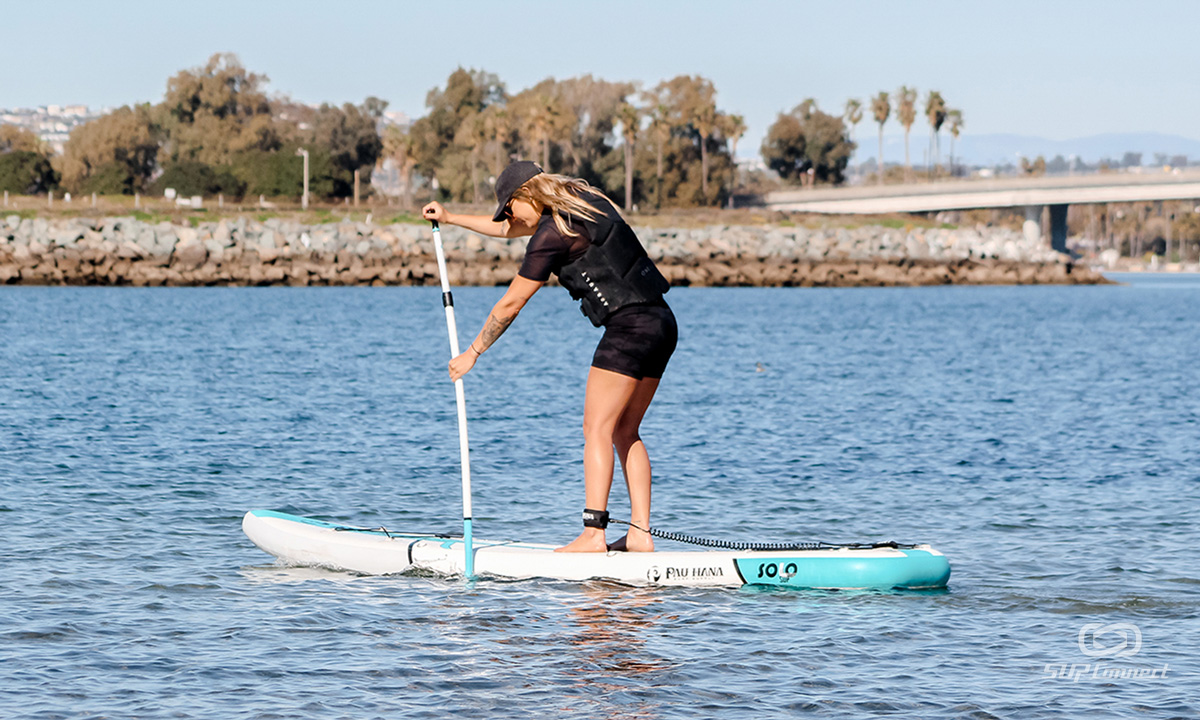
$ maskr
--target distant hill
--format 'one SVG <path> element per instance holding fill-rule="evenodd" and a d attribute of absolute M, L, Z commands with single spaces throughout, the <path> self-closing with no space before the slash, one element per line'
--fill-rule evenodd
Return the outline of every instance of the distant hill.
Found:
<path fill-rule="evenodd" d="M 963 134 L 955 143 L 954 154 L 957 162 L 969 165 L 991 165 L 1016 164 L 1018 154 L 1031 159 L 1041 155 L 1048 160 L 1059 154 L 1066 158 L 1073 155 L 1092 165 L 1104 158 L 1120 160 L 1126 152 L 1141 152 L 1143 164 L 1153 164 L 1155 153 L 1188 156 L 1190 164 L 1200 164 L 1200 140 L 1160 133 L 1110 133 L 1065 140 L 1057 140 L 1013 134 Z M 853 162 L 872 161 L 877 153 L 878 138 L 863 132 L 865 123 L 858 127 L 857 138 L 859 145 Z M 911 161 L 915 165 L 924 164 L 929 141 L 928 127 L 921 133 L 915 124 L 910 140 Z M 887 162 L 904 162 L 903 135 L 884 135 L 884 155 Z M 943 131 L 941 141 L 941 153 L 945 163 L 950 151 L 950 137 Z"/>

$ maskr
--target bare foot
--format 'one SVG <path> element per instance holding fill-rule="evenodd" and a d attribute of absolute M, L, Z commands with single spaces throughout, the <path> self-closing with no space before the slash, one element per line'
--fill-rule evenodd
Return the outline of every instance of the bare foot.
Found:
<path fill-rule="evenodd" d="M 632 529 L 624 536 L 613 543 L 608 545 L 608 550 L 613 551 L 650 552 L 654 551 L 654 545 L 652 537 L 648 534 L 640 530 Z"/>
<path fill-rule="evenodd" d="M 583 532 L 574 540 L 565 546 L 556 549 L 555 552 L 604 552 L 609 548 L 605 545 L 604 531 L 596 528 L 584 528 Z"/>

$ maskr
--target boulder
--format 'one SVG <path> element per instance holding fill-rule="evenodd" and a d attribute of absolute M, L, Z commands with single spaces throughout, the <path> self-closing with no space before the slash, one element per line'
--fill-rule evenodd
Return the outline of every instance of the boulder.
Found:
<path fill-rule="evenodd" d="M 177 236 L 173 228 L 160 229 L 154 231 L 154 239 L 150 249 L 154 254 L 168 254 L 172 252 L 178 244 L 183 244 L 180 237 Z M 139 245 L 145 246 L 139 237 Z"/>
<path fill-rule="evenodd" d="M 200 243 L 179 244 L 174 248 L 173 257 L 173 264 L 182 270 L 194 270 L 202 266 L 208 258 L 208 252 L 204 245 Z"/>
<path fill-rule="evenodd" d="M 142 247 L 135 243 L 129 242 L 123 242 L 118 247 L 115 254 L 117 258 L 127 260 L 140 259 L 145 256 L 146 252 Z"/>
<path fill-rule="evenodd" d="M 222 219 L 217 224 L 213 231 L 212 236 L 213 241 L 225 247 L 231 247 L 234 243 L 229 226 L 226 220 Z"/>
<path fill-rule="evenodd" d="M 60 228 L 50 236 L 52 243 L 61 247 L 71 246 L 84 236 L 84 228 L 72 223 Z"/>

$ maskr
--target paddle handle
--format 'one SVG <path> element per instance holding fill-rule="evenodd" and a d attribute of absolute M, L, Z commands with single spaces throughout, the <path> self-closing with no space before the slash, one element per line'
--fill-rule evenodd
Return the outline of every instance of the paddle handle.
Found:
<path fill-rule="evenodd" d="M 474 563 L 472 543 L 472 512 L 469 449 L 465 395 L 463 380 L 460 378 L 454 382 L 457 410 L 462 481 L 462 500 L 464 533 L 465 575 L 469 579 L 474 576 Z M 439 224 L 435 219 L 431 223 L 450 344 L 451 358 L 457 357 L 460 353 L 452 293 L 450 288 Z"/>

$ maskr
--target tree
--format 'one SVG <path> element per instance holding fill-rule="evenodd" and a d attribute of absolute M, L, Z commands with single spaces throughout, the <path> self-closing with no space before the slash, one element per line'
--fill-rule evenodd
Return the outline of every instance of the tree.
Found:
<path fill-rule="evenodd" d="M 881 91 L 871 100 L 873 116 L 879 127 L 879 155 L 877 161 L 878 184 L 883 185 L 884 181 L 883 146 L 883 127 L 889 117 L 891 109 L 888 93 Z"/>
<path fill-rule="evenodd" d="M 812 101 L 806 101 L 787 113 L 780 113 L 775 123 L 770 127 L 762 148 L 763 157 L 769 167 L 788 180 L 802 179 L 811 168 L 816 181 L 838 184 L 844 180 L 844 171 L 855 146 L 849 137 L 843 120 L 820 111 Z"/>
<path fill-rule="evenodd" d="M 650 103 L 647 112 L 650 120 L 648 129 L 655 144 L 655 159 L 656 163 L 655 172 L 656 180 L 655 191 L 656 197 L 655 208 L 661 208 L 663 199 L 664 159 L 664 151 L 673 131 L 670 109 L 655 93 L 643 93 L 643 99 Z"/>
<path fill-rule="evenodd" d="M 951 109 L 946 112 L 947 119 L 949 123 L 949 131 L 951 135 L 950 168 L 950 175 L 955 176 L 954 150 L 955 142 L 958 138 L 964 125 L 963 115 L 961 109 Z"/>
<path fill-rule="evenodd" d="M 397 125 L 389 125 L 385 129 L 382 139 L 384 156 L 391 158 L 396 165 L 401 179 L 402 189 L 402 203 L 405 208 L 411 208 L 413 204 L 413 168 L 415 164 L 415 158 L 413 152 L 413 140 L 410 133 Z"/>
<path fill-rule="evenodd" d="M 1046 172 L 1054 174 L 1064 174 L 1070 171 L 1072 165 L 1062 154 L 1058 154 L 1046 163 Z"/>
<path fill-rule="evenodd" d="M 617 117 L 621 127 L 621 134 L 623 141 L 625 180 L 625 196 L 624 209 L 628 212 L 632 212 L 633 202 L 634 155 L 634 145 L 640 128 L 641 116 L 640 109 L 629 103 L 624 103 L 618 110 Z"/>
<path fill-rule="evenodd" d="M 41 140 L 33 133 L 19 126 L 4 124 L 0 124 L 0 154 L 15 151 L 23 151 L 44 154 Z"/>
<path fill-rule="evenodd" d="M 483 149 L 488 140 L 488 130 L 485 118 L 481 112 L 476 112 L 464 118 L 455 137 L 455 144 L 468 149 L 467 157 L 468 167 L 465 177 L 469 182 L 469 193 L 473 204 L 480 204 L 478 170 Z"/>
<path fill-rule="evenodd" d="M 58 176 L 51 163 L 50 154 L 44 143 L 33 133 L 21 127 L 12 125 L 0 125 L 0 190 L 21 194 L 39 194 L 50 190 L 57 186 Z"/>
<path fill-rule="evenodd" d="M 864 112 L 862 104 L 858 99 L 850 98 L 846 102 L 843 114 L 843 119 L 850 125 L 850 137 L 852 142 L 854 141 L 856 125 L 862 120 Z"/>
<path fill-rule="evenodd" d="M 231 171 L 245 186 L 245 194 L 251 196 L 286 197 L 299 198 L 303 191 L 303 163 L 295 156 L 298 145 L 286 144 L 276 151 L 250 150 L 238 154 L 234 159 Z M 335 194 L 335 178 L 342 172 L 332 164 L 327 150 L 321 146 L 309 145 L 309 191 L 315 197 L 329 197 Z"/>
<path fill-rule="evenodd" d="M 511 142 L 514 129 L 511 116 L 506 107 L 496 104 L 488 106 L 483 112 L 483 119 L 486 132 L 493 149 L 493 161 L 491 167 L 491 174 L 497 178 L 506 165 L 507 148 Z"/>
<path fill-rule="evenodd" d="M 701 171 L 702 193 L 706 201 L 709 197 L 708 186 L 709 171 L 708 150 L 708 141 L 712 136 L 716 128 L 718 120 L 718 113 L 714 102 L 701 100 L 692 109 L 691 118 L 692 124 L 699 136 L 701 155 Z"/>
<path fill-rule="evenodd" d="M 0 191 L 26 195 L 41 194 L 54 188 L 57 184 L 57 175 L 51 165 L 49 158 L 38 152 L 27 150 L 0 151 Z"/>
<path fill-rule="evenodd" d="M 560 135 L 569 122 L 564 116 L 564 110 L 556 98 L 548 95 L 542 95 L 529 107 L 527 119 L 527 128 L 532 138 L 540 142 L 542 150 L 541 161 L 543 169 L 549 171 L 550 165 L 550 149 L 552 140 Z"/>
<path fill-rule="evenodd" d="M 233 53 L 219 53 L 211 56 L 204 67 L 180 71 L 168 81 L 167 90 L 158 112 L 164 133 L 166 156 L 173 161 L 196 161 L 210 165 L 229 164 L 237 153 L 253 150 L 276 151 L 283 142 L 263 87 L 268 81 L 267 76 L 248 72 Z"/>
<path fill-rule="evenodd" d="M 373 96 L 368 96 L 364 101 L 361 107 L 362 112 L 378 121 L 382 118 L 390 102 Z"/>
<path fill-rule="evenodd" d="M 605 181 L 597 166 L 616 148 L 612 141 L 615 137 L 614 131 L 619 122 L 620 109 L 637 87 L 631 82 L 611 82 L 595 78 L 590 75 L 556 81 L 553 93 L 561 102 L 571 128 L 565 128 L 559 140 L 563 153 L 564 171 L 598 185 Z M 606 187 L 610 191 L 616 191 L 624 183 L 622 178 L 616 186 Z"/>
<path fill-rule="evenodd" d="M 940 154 L 939 137 L 940 129 L 946 118 L 946 104 L 939 91 L 930 90 L 928 94 L 925 107 L 925 114 L 930 124 L 931 130 L 931 140 L 929 160 L 930 172 L 930 177 L 934 176 L 933 168 L 936 168 Z"/>
<path fill-rule="evenodd" d="M 905 181 L 911 181 L 911 166 L 909 148 L 909 138 L 911 127 L 915 121 L 916 113 L 915 103 L 917 99 L 917 90 L 902 85 L 897 92 L 897 115 L 905 131 Z"/>
<path fill-rule="evenodd" d="M 721 125 L 721 133 L 730 142 L 730 156 L 733 161 L 733 165 L 731 177 L 729 199 L 729 208 L 733 207 L 733 195 L 737 185 L 737 163 L 736 150 L 739 140 L 745 133 L 747 129 L 743 116 L 736 114 L 723 115 L 723 121 Z"/>
<path fill-rule="evenodd" d="M 503 104 L 507 96 L 503 85 L 495 75 L 481 70 L 467 70 L 459 67 L 448 77 L 445 88 L 432 88 L 427 95 L 426 102 L 429 112 L 414 122 L 409 131 L 415 170 L 441 187 L 444 197 L 451 193 L 445 187 L 456 187 L 465 192 L 469 186 L 462 176 L 468 173 L 468 161 L 463 158 L 471 151 L 454 143 L 459 129 L 466 118 L 496 104 Z"/>
<path fill-rule="evenodd" d="M 711 81 L 700 76 L 681 75 L 659 84 L 654 91 L 659 100 L 669 108 L 675 130 L 685 134 L 698 144 L 700 155 L 700 203 L 706 205 L 711 204 L 714 198 L 709 192 L 708 182 L 710 159 L 709 143 L 720 121 L 721 113 L 717 110 L 715 102 L 716 91 Z"/>
<path fill-rule="evenodd" d="M 143 190 L 156 166 L 162 132 L 155 119 L 155 111 L 147 104 L 134 107 L 125 106 L 78 127 L 73 130 L 65 146 L 62 161 L 62 182 L 70 190 L 131 194 Z M 95 182 L 88 183 L 95 176 Z"/>
<path fill-rule="evenodd" d="M 174 188 L 180 196 L 205 195 L 214 195 L 221 193 L 232 196 L 242 196 L 245 191 L 246 183 L 237 177 L 228 166 L 213 167 L 197 161 L 185 160 L 172 163 L 165 167 L 163 174 L 154 181 L 151 189 L 160 193 L 167 188 Z"/>
<path fill-rule="evenodd" d="M 547 172 L 551 171 L 551 147 L 568 144 L 570 136 L 577 123 L 577 119 L 560 95 L 557 83 L 552 78 L 542 81 L 537 85 L 518 94 L 509 101 L 508 107 L 517 120 L 518 132 L 525 141 L 527 152 L 534 157 L 540 156 L 541 167 Z"/>
<path fill-rule="evenodd" d="M 355 172 L 367 168 L 373 168 L 382 151 L 382 142 L 377 131 L 377 121 L 366 104 L 359 106 L 347 103 L 340 108 L 325 103 L 318 109 L 313 122 L 311 137 L 312 143 L 326 150 L 335 170 L 333 194 L 339 197 L 347 197 L 353 194 Z M 365 180 L 369 182 L 370 172 Z"/>

